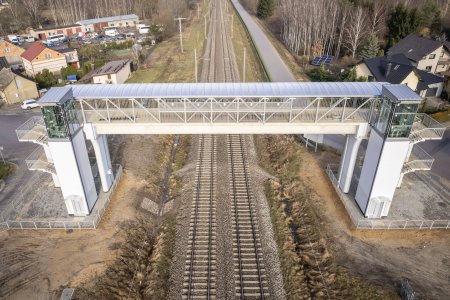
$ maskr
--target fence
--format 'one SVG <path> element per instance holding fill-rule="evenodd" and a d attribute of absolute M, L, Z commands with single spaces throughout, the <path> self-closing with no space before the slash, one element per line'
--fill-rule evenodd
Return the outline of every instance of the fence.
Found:
<path fill-rule="evenodd" d="M 98 199 L 97 205 L 101 205 L 99 209 L 88 216 L 84 220 L 78 221 L 52 220 L 22 220 L 18 221 L 12 220 L 3 220 L 0 223 L 0 231 L 16 229 L 24 230 L 29 229 L 96 229 L 101 219 L 104 214 L 109 203 L 112 197 L 113 193 L 119 182 L 123 171 L 122 166 L 119 165 L 114 183 L 111 187 L 109 192 L 104 195 L 105 199 Z"/>
<path fill-rule="evenodd" d="M 377 219 L 368 219 L 364 218 L 359 210 L 349 197 L 340 190 L 335 174 L 335 170 L 337 169 L 337 165 L 327 165 L 326 171 L 331 181 L 333 186 L 346 210 L 356 229 L 397 229 L 416 229 L 450 229 L 450 220 L 399 220 Z"/>

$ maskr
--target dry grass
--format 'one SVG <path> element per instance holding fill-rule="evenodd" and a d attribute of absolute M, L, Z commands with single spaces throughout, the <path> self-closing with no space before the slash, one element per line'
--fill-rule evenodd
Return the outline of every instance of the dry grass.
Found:
<path fill-rule="evenodd" d="M 432 117 L 436 120 L 442 123 L 449 122 L 450 122 L 450 108 L 445 111 L 432 114 Z"/>
<path fill-rule="evenodd" d="M 292 136 L 259 136 L 255 138 L 258 155 L 263 168 L 278 177 L 278 181 L 271 180 L 266 183 L 266 193 L 271 209 L 271 216 L 278 248 L 283 275 L 285 291 L 289 299 L 323 299 L 327 298 L 338 299 L 395 299 L 396 295 L 372 284 L 349 272 L 336 264 L 335 259 L 328 249 L 328 243 L 319 230 L 322 222 L 317 218 L 316 213 L 309 203 L 315 200 L 313 191 L 302 180 L 299 175 L 300 163 L 304 150 Z"/>
<path fill-rule="evenodd" d="M 153 51 L 148 57 L 144 64 L 146 68 L 142 68 L 135 72 L 127 82 L 132 83 L 179 82 L 195 82 L 194 49 L 197 49 L 197 57 L 200 58 L 204 50 L 205 43 L 204 34 L 204 24 L 202 14 L 198 19 L 196 14 L 192 14 L 188 19 L 183 21 L 183 44 L 184 52 L 181 54 L 180 47 L 179 34 L 156 45 Z M 206 11 L 208 1 L 201 5 L 201 11 Z M 198 65 L 198 70 L 201 70 L 202 60 L 199 59 Z"/>

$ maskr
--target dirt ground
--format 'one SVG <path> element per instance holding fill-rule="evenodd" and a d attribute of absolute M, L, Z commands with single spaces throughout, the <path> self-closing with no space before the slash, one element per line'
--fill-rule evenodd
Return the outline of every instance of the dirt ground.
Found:
<path fill-rule="evenodd" d="M 152 198 L 152 194 L 148 192 L 153 186 L 158 184 L 162 174 L 163 166 L 158 165 L 158 140 L 162 137 L 154 136 L 112 136 L 110 142 L 111 156 L 114 162 L 122 164 L 124 168 L 124 174 L 113 198 L 97 230 L 75 231 L 9 231 L 0 233 L 0 299 L 59 299 L 60 286 L 75 286 L 87 280 L 92 276 L 102 272 L 105 268 L 117 255 L 117 244 L 125 240 L 127 223 L 139 217 L 150 214 L 139 208 L 141 200 L 145 197 Z"/>
<path fill-rule="evenodd" d="M 301 160 L 300 175 L 314 192 L 315 196 L 310 203 L 322 227 L 320 229 L 326 238 L 338 263 L 358 275 L 375 283 L 397 291 L 402 278 L 409 279 L 413 288 L 421 299 L 448 299 L 450 292 L 450 231 L 427 230 L 419 231 L 414 230 L 398 231 L 383 231 L 355 230 L 351 229 L 350 221 L 324 170 L 327 163 L 334 159 L 334 154 L 327 152 L 314 153 L 305 151 L 302 155 Z"/>

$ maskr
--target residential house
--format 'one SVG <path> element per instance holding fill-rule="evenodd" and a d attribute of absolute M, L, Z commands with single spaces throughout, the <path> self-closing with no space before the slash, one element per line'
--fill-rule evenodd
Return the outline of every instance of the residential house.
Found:
<path fill-rule="evenodd" d="M 450 69 L 450 43 L 446 42 L 443 42 L 423 37 L 413 34 L 411 34 L 401 40 L 395 45 L 388 50 L 387 54 L 389 55 L 402 54 L 406 56 L 413 66 L 420 70 L 421 70 L 435 74 L 440 74 Z"/>
<path fill-rule="evenodd" d="M 7 103 L 13 103 L 20 102 L 25 100 L 39 97 L 37 87 L 35 82 L 31 80 L 21 76 L 15 73 L 9 69 L 5 68 L 0 70 L 0 102 L 3 101 Z"/>
<path fill-rule="evenodd" d="M 54 49 L 60 53 L 64 54 L 66 59 L 67 65 L 72 65 L 76 68 L 74 69 L 79 69 L 80 67 L 79 59 L 78 54 L 76 49 L 68 48 L 65 48 L 61 49 Z"/>
<path fill-rule="evenodd" d="M 124 60 L 112 61 L 97 69 L 90 72 L 83 77 L 80 81 L 84 82 L 89 81 L 96 84 L 120 84 L 125 82 L 129 77 L 131 73 L 131 60 L 128 59 Z"/>
<path fill-rule="evenodd" d="M 5 67 L 10 67 L 14 69 L 15 69 L 22 65 L 22 61 L 21 56 L 25 51 L 24 49 L 11 43 L 7 41 L 3 40 L 4 41 L 0 41 L 0 57 L 4 57 L 8 65 L 8 66 Z"/>
<path fill-rule="evenodd" d="M 62 53 L 46 47 L 42 42 L 36 42 L 30 47 L 21 55 L 24 67 L 27 75 L 34 77 L 37 73 L 41 72 L 46 69 L 55 74 L 59 74 L 62 67 L 67 67 L 66 56 Z"/>
<path fill-rule="evenodd" d="M 422 97 L 440 96 L 444 87 L 445 82 L 445 78 L 416 68 L 406 56 L 402 54 L 398 54 L 394 55 L 389 55 L 385 57 L 378 57 L 367 59 L 365 59 L 356 65 L 355 69 L 358 77 L 361 76 L 368 78 L 368 81 L 388 82 L 394 84 L 403 84 L 408 86 Z"/>
<path fill-rule="evenodd" d="M 83 32 L 87 32 L 98 31 L 102 30 L 105 27 L 119 27 L 124 28 L 131 27 L 135 27 L 135 25 L 139 23 L 139 17 L 134 14 L 124 15 L 115 16 L 100 18 L 84 20 L 79 21 L 76 23 L 83 26 Z"/>

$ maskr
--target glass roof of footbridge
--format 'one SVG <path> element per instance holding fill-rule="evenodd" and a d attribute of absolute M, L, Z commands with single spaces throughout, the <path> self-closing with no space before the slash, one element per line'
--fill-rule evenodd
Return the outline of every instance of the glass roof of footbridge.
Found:
<path fill-rule="evenodd" d="M 59 103 L 62 95 L 66 95 L 71 90 L 73 95 L 77 99 L 114 98 L 118 99 L 147 98 L 221 98 L 240 97 L 245 98 L 278 97 L 282 98 L 301 97 L 362 97 L 362 98 L 382 95 L 383 86 L 390 86 L 390 84 L 382 82 L 299 82 L 297 83 L 168 83 L 146 84 L 97 84 L 75 85 L 63 87 L 56 87 L 52 88 L 40 99 L 39 104 L 43 105 L 53 103 Z M 411 100 L 422 100 L 416 93 L 406 86 L 402 85 L 396 85 L 396 94 L 401 94 L 403 98 L 407 98 Z"/>

